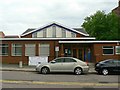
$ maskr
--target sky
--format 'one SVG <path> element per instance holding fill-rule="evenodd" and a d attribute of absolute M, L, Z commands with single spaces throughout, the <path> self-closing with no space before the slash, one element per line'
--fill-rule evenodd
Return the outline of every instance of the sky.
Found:
<path fill-rule="evenodd" d="M 85 17 L 92 15 L 97 11 L 99 10 L 104 11 L 107 13 L 111 12 L 111 10 L 118 6 L 118 0 L 0 0 L 0 31 L 2 31 L 6 34 L 4 35 L 20 35 L 29 28 L 38 28 L 49 23 L 53 22 L 57 22 L 69 27 L 73 28 L 77 27 L 77 28 L 81 27 L 81 26 L 84 21 Z"/>

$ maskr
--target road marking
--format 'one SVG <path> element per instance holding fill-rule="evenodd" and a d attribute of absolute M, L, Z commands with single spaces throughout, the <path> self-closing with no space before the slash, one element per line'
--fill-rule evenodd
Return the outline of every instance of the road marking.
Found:
<path fill-rule="evenodd" d="M 14 80 L 0 80 L 1 83 L 8 83 L 21 84 L 32 84 L 45 85 L 43 84 L 48 85 L 71 85 L 84 86 L 120 86 L 120 83 L 89 83 L 75 82 L 48 82 L 34 81 L 24 81 L 20 80 L 22 81 Z"/>

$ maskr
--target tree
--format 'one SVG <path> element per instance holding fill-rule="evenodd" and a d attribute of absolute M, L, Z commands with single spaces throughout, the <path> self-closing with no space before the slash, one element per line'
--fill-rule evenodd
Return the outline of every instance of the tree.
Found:
<path fill-rule="evenodd" d="M 112 13 L 105 14 L 105 12 L 103 11 L 97 11 L 95 14 L 85 18 L 84 20 L 85 20 L 83 24 L 82 25 L 83 28 L 85 28 L 85 30 L 91 35 L 89 36 L 96 37 L 97 40 L 117 40 L 119 39 L 120 41 L 120 35 L 119 37 L 120 29 L 120 16 L 119 18 L 116 14 Z"/>

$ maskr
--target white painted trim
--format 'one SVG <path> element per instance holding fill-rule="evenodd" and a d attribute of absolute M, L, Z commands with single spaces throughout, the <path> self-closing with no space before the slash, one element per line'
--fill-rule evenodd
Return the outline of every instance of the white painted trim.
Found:
<path fill-rule="evenodd" d="M 82 38 L 0 38 L 0 42 L 1 40 L 5 41 L 3 40 L 95 40 L 95 38 L 93 37 L 87 37 L 89 38 L 85 37 L 80 37 Z M 80 41 L 76 41 L 78 42 Z"/>
<path fill-rule="evenodd" d="M 50 25 L 55 23 L 56 24 L 60 26 L 62 26 L 71 30 L 72 31 L 73 31 L 86 36 L 89 36 L 89 34 L 85 34 L 76 30 L 73 29 L 67 26 L 60 24 L 56 22 L 52 22 L 52 23 L 47 24 L 40 27 L 30 32 L 20 35 L 20 36 L 24 36 L 31 33 L 43 28 Z"/>
<path fill-rule="evenodd" d="M 114 55 L 114 46 L 111 47 L 113 48 L 104 48 L 104 46 L 102 46 L 102 50 L 105 49 L 113 49 L 113 53 L 111 54 L 103 54 L 105 53 L 101 54 L 105 56 L 106 55 Z"/>
<path fill-rule="evenodd" d="M 59 43 L 120 43 L 120 41 L 59 41 Z"/>

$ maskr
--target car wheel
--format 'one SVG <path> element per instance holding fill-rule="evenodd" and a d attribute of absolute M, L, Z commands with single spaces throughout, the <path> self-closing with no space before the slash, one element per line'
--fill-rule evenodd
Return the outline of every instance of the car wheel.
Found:
<path fill-rule="evenodd" d="M 74 71 L 75 74 L 77 75 L 81 75 L 82 73 L 82 69 L 80 68 L 76 68 Z"/>
<path fill-rule="evenodd" d="M 104 75 L 108 75 L 109 72 L 108 69 L 102 69 L 102 74 Z"/>
<path fill-rule="evenodd" d="M 50 72 L 49 69 L 50 68 L 44 67 L 43 67 L 41 71 L 42 74 L 48 74 Z"/>

